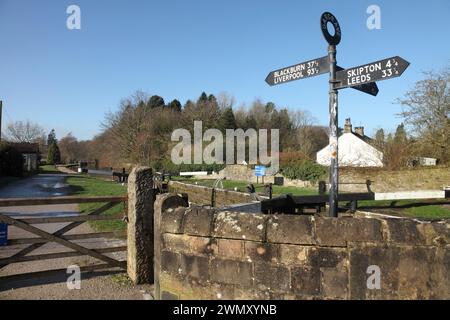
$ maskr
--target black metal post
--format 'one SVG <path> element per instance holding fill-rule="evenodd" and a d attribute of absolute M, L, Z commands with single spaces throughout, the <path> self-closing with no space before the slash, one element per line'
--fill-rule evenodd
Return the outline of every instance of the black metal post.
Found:
<path fill-rule="evenodd" d="M 328 51 L 330 66 L 330 78 L 329 85 L 330 89 L 329 96 L 330 129 L 329 141 L 330 151 L 330 178 L 329 201 L 329 217 L 338 217 L 338 90 L 335 88 L 336 84 L 336 45 L 329 45 Z"/>

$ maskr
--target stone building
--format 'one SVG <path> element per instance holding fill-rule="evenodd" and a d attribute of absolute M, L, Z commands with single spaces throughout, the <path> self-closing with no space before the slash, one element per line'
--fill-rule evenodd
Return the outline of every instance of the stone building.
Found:
<path fill-rule="evenodd" d="M 39 168 L 40 155 L 39 148 L 39 144 L 35 143 L 13 143 L 12 145 L 17 151 L 21 153 L 24 159 L 24 171 L 27 172 L 34 172 L 38 170 Z"/>

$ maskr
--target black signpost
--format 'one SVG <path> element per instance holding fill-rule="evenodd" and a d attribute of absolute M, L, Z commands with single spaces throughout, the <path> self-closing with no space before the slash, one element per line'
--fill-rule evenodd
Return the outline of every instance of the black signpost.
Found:
<path fill-rule="evenodd" d="M 338 89 L 342 88 L 358 86 L 364 85 L 376 81 L 386 80 L 401 76 L 409 65 L 410 64 L 399 56 L 394 57 L 382 60 L 356 67 L 338 71 L 336 75 L 337 80 L 340 82 L 337 87 Z"/>
<path fill-rule="evenodd" d="M 329 139 L 330 161 L 329 215 L 332 217 L 338 217 L 338 106 L 338 90 L 345 88 L 352 88 L 371 95 L 376 96 L 379 92 L 376 81 L 386 80 L 400 76 L 406 69 L 410 65 L 407 61 L 398 56 L 378 61 L 357 67 L 346 69 L 337 66 L 336 59 L 336 46 L 341 42 L 341 28 L 336 18 L 329 11 L 322 14 L 320 21 L 322 32 L 328 44 L 328 56 L 323 57 L 273 71 L 266 78 L 266 82 L 271 86 L 311 77 L 326 73 L 329 73 L 329 91 L 330 135 Z M 333 35 L 327 30 L 330 23 L 335 31 Z"/>
<path fill-rule="evenodd" d="M 329 72 L 329 68 L 328 55 L 317 59 L 301 63 L 291 66 L 270 72 L 265 81 L 271 86 L 277 85 L 301 79 L 310 77 L 315 76 Z"/>

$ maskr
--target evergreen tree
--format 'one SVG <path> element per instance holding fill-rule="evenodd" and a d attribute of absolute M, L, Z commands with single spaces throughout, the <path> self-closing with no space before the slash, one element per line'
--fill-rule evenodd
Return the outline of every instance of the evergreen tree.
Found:
<path fill-rule="evenodd" d="M 236 129 L 236 121 L 232 108 L 230 107 L 231 108 L 226 108 L 222 114 L 219 120 L 219 127 L 221 131 L 225 133 L 225 130 L 228 129 Z"/>
<path fill-rule="evenodd" d="M 150 109 L 158 108 L 160 107 L 164 107 L 165 105 L 164 99 L 161 97 L 157 95 L 153 95 L 149 100 L 147 104 Z"/>
<path fill-rule="evenodd" d="M 269 114 L 273 112 L 274 111 L 276 111 L 276 107 L 274 103 L 272 102 L 268 102 L 265 106 L 265 112 Z"/>
<path fill-rule="evenodd" d="M 47 163 L 53 165 L 59 164 L 61 161 L 60 151 L 58 145 L 55 143 L 51 143 L 53 144 L 49 145 L 47 159 Z"/>
<path fill-rule="evenodd" d="M 180 112 L 182 108 L 182 106 L 180 102 L 176 99 L 175 99 L 167 106 L 171 109 L 175 111 Z"/>
<path fill-rule="evenodd" d="M 381 149 L 384 147 L 385 143 L 385 134 L 383 129 L 381 128 L 382 129 L 378 129 L 376 132 L 374 141 L 376 146 Z"/>
<path fill-rule="evenodd" d="M 57 142 L 55 131 L 53 128 L 48 135 L 47 141 L 47 145 L 49 146 L 54 143 L 58 143 Z"/>
<path fill-rule="evenodd" d="M 203 103 L 209 102 L 208 101 L 208 97 L 206 93 L 204 92 L 203 91 L 199 98 L 197 102 L 198 104 Z"/>
<path fill-rule="evenodd" d="M 406 143 L 407 141 L 407 136 L 405 128 L 403 123 L 397 127 L 394 138 L 395 143 L 402 144 Z"/>
<path fill-rule="evenodd" d="M 61 161 L 61 157 L 59 148 L 57 144 L 58 142 L 56 138 L 55 130 L 53 129 L 52 129 L 48 136 L 47 142 L 48 148 L 47 161 L 48 163 L 53 165 L 55 164 L 59 164 Z"/>

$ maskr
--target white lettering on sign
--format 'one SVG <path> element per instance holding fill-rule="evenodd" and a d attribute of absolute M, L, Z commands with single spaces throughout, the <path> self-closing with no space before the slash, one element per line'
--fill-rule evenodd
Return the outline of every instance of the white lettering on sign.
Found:
<path fill-rule="evenodd" d="M 373 82 L 390 79 L 401 75 L 410 63 L 399 57 L 393 57 L 387 59 L 343 70 L 337 71 L 336 78 L 340 84 L 336 86 L 338 89 L 346 87 L 354 87 Z"/>
<path fill-rule="evenodd" d="M 376 63 L 352 69 L 347 70 L 347 85 L 351 86 L 365 83 L 370 82 L 372 81 L 372 77 L 371 73 L 382 70 L 382 64 L 383 63 L 380 62 Z"/>
<path fill-rule="evenodd" d="M 274 72 L 274 84 L 277 84 L 294 80 L 300 79 L 306 76 L 313 76 L 319 73 L 319 63 L 316 59 L 312 61 L 300 64 L 290 67 L 275 71 Z"/>

